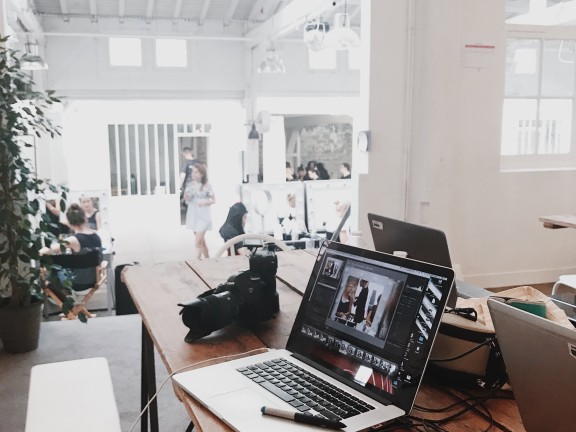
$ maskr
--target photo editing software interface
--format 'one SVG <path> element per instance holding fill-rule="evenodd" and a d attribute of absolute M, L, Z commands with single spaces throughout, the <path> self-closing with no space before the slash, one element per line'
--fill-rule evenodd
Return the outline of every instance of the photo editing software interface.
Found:
<path fill-rule="evenodd" d="M 440 318 L 442 294 L 446 296 L 449 289 L 447 278 L 322 247 L 317 259 L 312 289 L 308 291 L 298 328 L 299 334 L 293 336 L 291 350 L 304 355 L 334 373 L 346 378 L 358 390 L 366 389 L 387 401 L 410 404 L 417 389 L 432 341 L 432 329 L 437 327 Z"/>

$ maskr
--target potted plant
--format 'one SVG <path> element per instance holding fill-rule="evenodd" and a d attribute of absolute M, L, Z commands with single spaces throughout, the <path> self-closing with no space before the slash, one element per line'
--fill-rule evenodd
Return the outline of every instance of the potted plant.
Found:
<path fill-rule="evenodd" d="M 59 133 L 58 129 L 46 115 L 46 110 L 53 104 L 60 101 L 50 92 L 43 92 L 35 90 L 32 78 L 20 68 L 20 60 L 16 51 L 6 46 L 7 38 L 0 37 L 0 333 L 6 352 L 25 352 L 37 348 L 43 300 L 42 287 L 53 275 L 50 257 L 40 257 L 39 250 L 54 240 L 54 236 L 49 232 L 50 222 L 42 204 L 48 191 L 60 193 L 62 208 L 67 192 L 38 177 L 23 155 L 23 138 L 29 136 L 40 137 L 47 134 L 53 137 Z M 57 284 L 61 287 L 60 280 L 55 280 Z M 68 308 L 72 301 L 67 299 Z"/>

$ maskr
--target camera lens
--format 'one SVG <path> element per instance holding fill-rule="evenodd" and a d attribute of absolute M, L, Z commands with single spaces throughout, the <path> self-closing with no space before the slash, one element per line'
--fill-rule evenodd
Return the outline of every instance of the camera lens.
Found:
<path fill-rule="evenodd" d="M 185 338 L 185 342 L 191 342 L 208 335 L 214 331 L 231 324 L 238 313 L 239 301 L 238 297 L 231 291 L 225 291 L 202 298 L 199 298 L 192 302 L 186 305 L 182 311 L 182 318 L 183 322 L 190 330 Z"/>

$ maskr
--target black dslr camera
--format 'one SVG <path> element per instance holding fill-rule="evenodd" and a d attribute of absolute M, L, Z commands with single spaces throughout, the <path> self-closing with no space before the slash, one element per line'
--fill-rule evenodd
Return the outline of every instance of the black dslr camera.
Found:
<path fill-rule="evenodd" d="M 192 342 L 232 323 L 249 324 L 264 321 L 273 318 L 279 310 L 279 298 L 276 289 L 276 275 L 278 266 L 277 257 L 273 250 L 267 249 L 256 249 L 250 257 L 249 262 L 250 269 L 229 277 L 225 283 L 198 296 L 198 298 L 186 304 L 178 304 L 184 308 L 180 312 L 183 322 L 190 330 L 185 338 L 185 342 Z"/>

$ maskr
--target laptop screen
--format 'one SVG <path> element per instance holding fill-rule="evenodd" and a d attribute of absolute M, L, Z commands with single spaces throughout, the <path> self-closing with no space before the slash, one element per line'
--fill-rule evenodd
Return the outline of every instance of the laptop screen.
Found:
<path fill-rule="evenodd" d="M 392 403 L 408 412 L 411 408 L 417 392 L 453 279 L 453 270 L 446 268 L 332 242 L 325 242 L 321 247 L 289 340 L 287 348 L 303 361 L 311 363 L 326 373 L 384 403 Z"/>

